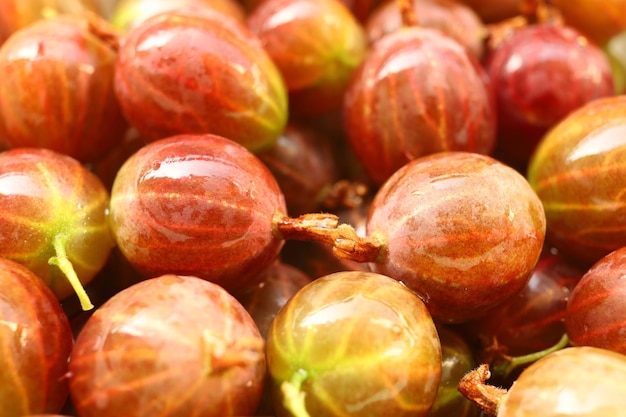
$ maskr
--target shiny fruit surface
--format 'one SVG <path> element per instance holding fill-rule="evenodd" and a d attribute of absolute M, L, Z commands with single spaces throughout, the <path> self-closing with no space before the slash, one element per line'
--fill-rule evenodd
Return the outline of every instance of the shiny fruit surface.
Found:
<path fill-rule="evenodd" d="M 66 154 L 83 162 L 93 162 L 115 147 L 122 138 L 127 126 L 113 89 L 113 76 L 117 54 L 113 46 L 98 33 L 88 18 L 63 15 L 39 21 L 17 32 L 0 47 L 0 139 L 8 148 L 21 147 L 42 147 Z"/>
<path fill-rule="evenodd" d="M 138 283 L 114 295 L 90 317 L 78 335 L 69 364 L 69 381 L 71 397 L 79 415 L 85 417 L 124 416 L 132 409 L 135 417 L 161 416 L 166 417 L 197 415 L 221 417 L 231 415 L 252 415 L 260 396 L 266 367 L 262 338 L 253 320 L 241 305 L 221 287 L 195 277 L 168 274 Z"/>
<path fill-rule="evenodd" d="M 67 297 L 75 291 L 60 264 L 53 264 L 52 259 L 64 259 L 72 264 L 78 278 L 84 284 L 88 283 L 104 266 L 115 243 L 110 230 L 108 214 L 109 194 L 99 179 L 78 161 L 66 155 L 42 148 L 17 148 L 0 153 L 0 206 L 2 210 L 0 217 L 0 256 L 13 260 L 29 268 L 49 286 L 59 299 Z"/>
<path fill-rule="evenodd" d="M 486 31 L 485 24 L 473 9 L 461 2 L 454 0 L 411 0 L 417 16 L 417 23 L 420 27 L 424 27 L 436 29 L 451 37 L 465 47 L 470 54 L 480 60 L 483 56 Z M 392 0 L 385 2 L 374 10 L 365 22 L 365 30 L 370 43 L 375 42 L 383 36 L 398 29 L 403 26 L 400 8 L 397 1 Z"/>
<path fill-rule="evenodd" d="M 614 95 L 615 91 L 610 63 L 605 53 L 576 30 L 566 26 L 549 23 L 528 25 L 515 30 L 488 53 L 485 65 L 497 99 L 498 131 L 497 149 L 506 161 L 524 167 L 539 142 L 548 130 L 574 110 L 595 99 Z"/>
<path fill-rule="evenodd" d="M 487 315 L 467 324 L 467 331 L 463 333 L 479 339 L 485 354 L 489 354 L 490 349 L 497 348 L 500 353 L 511 356 L 527 355 L 547 349 L 556 344 L 566 332 L 565 325 L 566 307 L 575 286 L 580 280 L 586 270 L 577 266 L 557 253 L 544 252 L 537 264 L 527 285 L 515 296 L 491 310 Z"/>
<path fill-rule="evenodd" d="M 626 291 L 626 247 L 616 250 L 598 261 L 582 278 L 574 289 L 567 305 L 565 320 L 568 335 L 573 345 L 592 346 L 612 350 L 619 353 L 626 354 Z"/>
<path fill-rule="evenodd" d="M 276 400 L 277 416 L 291 416 L 296 403 L 307 411 L 307 415 L 318 417 L 351 415 L 356 417 L 376 415 L 411 416 L 426 416 L 434 401 L 441 376 L 441 347 L 434 323 L 424 304 L 407 288 L 389 277 L 369 272 L 344 272 L 318 278 L 298 291 L 279 312 L 270 329 L 267 341 L 267 361 Z"/>
<path fill-rule="evenodd" d="M 2 353 L 0 357 L 0 408 L 2 417 L 19 417 L 33 413 L 55 413 L 60 411 L 68 396 L 67 363 L 74 343 L 69 321 L 55 296 L 37 276 L 23 266 L 7 259 L 0 258 L 0 344 Z"/>
<path fill-rule="evenodd" d="M 367 43 L 363 27 L 340 0 L 267 0 L 260 3 L 248 17 L 248 26 L 252 32 L 258 36 L 263 46 L 280 71 L 291 95 L 289 103 L 292 110 L 307 114 L 325 113 L 341 108 L 344 93 L 349 80 L 367 52 Z"/>
<path fill-rule="evenodd" d="M 111 227 L 118 245 L 130 263 L 148 278 L 168 273 L 197 276 L 219 284 L 230 290 L 242 290 L 245 286 L 253 284 L 258 274 L 276 258 L 283 243 L 273 229 L 273 215 L 286 212 L 284 198 L 274 178 L 264 164 L 244 147 L 228 139 L 213 135 L 177 135 L 147 144 L 127 160 L 116 176 L 111 194 Z"/>
<path fill-rule="evenodd" d="M 226 137 L 252 150 L 268 147 L 275 142 L 284 129 L 288 116 L 286 88 L 279 71 L 256 37 L 243 24 L 207 8 L 184 8 L 161 13 L 146 20 L 127 33 L 118 55 L 114 84 L 118 99 L 126 117 L 148 140 L 156 140 L 178 134 L 214 134 Z"/>
<path fill-rule="evenodd" d="M 241 22 L 245 22 L 245 12 L 243 6 L 236 0 L 134 0 L 120 0 L 113 10 L 110 20 L 113 25 L 126 32 L 137 26 L 142 22 L 151 17 L 160 13 L 182 7 L 208 7 L 225 15 L 233 18 Z"/>
<path fill-rule="evenodd" d="M 587 268 L 609 253 L 626 245 L 626 208 L 623 201 L 624 184 L 622 179 L 626 173 L 626 95 L 595 100 L 572 112 L 543 138 L 529 164 L 527 178 L 541 200 L 545 210 L 547 221 L 547 240 L 564 255 Z"/>
<path fill-rule="evenodd" d="M 494 102 L 485 82 L 483 70 L 459 43 L 433 29 L 410 27 L 392 33 L 375 43 L 353 77 L 344 99 L 344 129 L 351 147 L 367 174 L 375 184 L 380 185 L 402 166 L 415 158 L 442 151 L 466 151 L 487 154 L 493 150 L 496 134 Z"/>
<path fill-rule="evenodd" d="M 582 417 L 620 417 L 626 408 L 626 388 L 623 383 L 626 377 L 626 356 L 606 350 L 592 347 L 570 347 L 555 352 L 539 360 L 525 369 L 503 399 L 498 409 L 497 417 L 560 417 L 564 415 Z"/>
<path fill-rule="evenodd" d="M 488 156 L 466 152 L 443 152 L 413 160 L 400 169 L 380 188 L 371 204 L 366 234 L 381 237 L 386 246 L 378 260 L 370 264 L 374 271 L 393 277 L 418 293 L 436 320 L 452 322 L 466 321 L 484 314 L 491 308 L 514 295 L 526 285 L 539 258 L 544 241 L 546 222 L 541 202 L 524 177 L 512 168 Z"/>

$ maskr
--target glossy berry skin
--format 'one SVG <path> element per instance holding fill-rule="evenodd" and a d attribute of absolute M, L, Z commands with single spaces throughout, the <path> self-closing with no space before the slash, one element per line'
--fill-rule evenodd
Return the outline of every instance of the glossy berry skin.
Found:
<path fill-rule="evenodd" d="M 460 322 L 479 317 L 493 307 L 507 300 L 525 286 L 539 258 L 544 241 L 546 222 L 541 202 L 523 176 L 512 168 L 488 156 L 465 152 L 443 152 L 413 160 L 397 171 L 379 190 L 372 201 L 366 229 L 368 236 L 378 236 L 386 245 L 376 261 L 370 264 L 374 271 L 397 279 L 419 294 L 436 320 L 446 322 Z"/>
<path fill-rule="evenodd" d="M 7 148 L 24 147 L 42 147 L 66 154 L 83 162 L 94 162 L 116 146 L 121 141 L 127 125 L 113 90 L 113 76 L 117 54 L 114 49 L 90 24 L 86 18 L 66 15 L 61 15 L 54 18 L 41 20 L 21 30 L 5 42 L 0 49 L 0 140 Z"/>
<path fill-rule="evenodd" d="M 437 326 L 437 330 L 442 348 L 442 375 L 435 402 L 427 417 L 448 417 L 452 416 L 461 417 L 477 417 L 480 413 L 480 409 L 473 403 L 467 399 L 458 391 L 457 387 L 460 380 L 464 375 L 476 366 L 476 362 L 473 350 L 463 337 L 458 334 L 455 329 L 444 326 Z"/>
<path fill-rule="evenodd" d="M 19 417 L 30 414 L 60 412 L 68 396 L 67 364 L 73 344 L 73 337 L 68 319 L 55 296 L 39 278 L 25 267 L 8 259 L 0 258 L 0 338 L 1 351 L 0 358 L 0 407 L 2 417 Z"/>
<path fill-rule="evenodd" d="M 592 347 L 570 347 L 554 352 L 532 364 L 522 372 L 503 399 L 498 409 L 497 417 L 560 417 L 564 415 L 580 417 L 602 417 L 622 415 L 626 406 L 626 388 L 622 382 L 626 377 L 626 356 L 606 350 Z"/>
<path fill-rule="evenodd" d="M 324 113 L 340 109 L 346 87 L 353 73 L 364 57 L 367 51 L 367 42 L 364 29 L 347 7 L 339 0 L 264 0 L 248 16 L 248 26 L 252 32 L 258 36 L 263 46 L 279 69 L 290 93 L 289 106 L 293 113 L 308 114 Z"/>
<path fill-rule="evenodd" d="M 626 355 L 626 300 L 626 247 L 616 250 L 598 261 L 582 278 L 573 291 L 568 303 L 565 318 L 567 333 L 573 345 L 593 346 L 610 350 Z"/>
<path fill-rule="evenodd" d="M 109 194 L 99 178 L 78 161 L 66 155 L 42 148 L 17 148 L 0 153 L 0 206 L 2 210 L 0 217 L 0 256 L 18 262 L 31 270 L 52 289 L 59 299 L 64 299 L 75 292 L 61 268 L 49 263 L 50 259 L 58 255 L 54 245 L 61 243 L 81 283 L 86 285 L 103 268 L 115 243 L 110 230 L 108 214 Z"/>
<path fill-rule="evenodd" d="M 221 287 L 199 278 L 169 274 L 141 282 L 117 293 L 91 316 L 78 335 L 69 364 L 71 397 L 78 415 L 85 417 L 121 416 L 130 414 L 139 417 L 159 415 L 165 417 L 200 415 L 210 417 L 249 415 L 253 413 L 260 397 L 266 367 L 262 338 L 253 320 L 241 305 Z"/>
<path fill-rule="evenodd" d="M 574 110 L 595 99 L 614 95 L 614 83 L 610 64 L 604 52 L 575 29 L 565 26 L 546 23 L 525 26 L 516 30 L 495 47 L 488 55 L 485 66 L 496 94 L 498 122 L 498 133 L 497 148 L 503 160 L 517 166 L 525 166 L 538 143 L 548 130 Z"/>
<path fill-rule="evenodd" d="M 420 27 L 425 27 L 438 30 L 455 40 L 465 47 L 468 53 L 472 54 L 475 58 L 480 60 L 483 55 L 486 29 L 483 22 L 473 9 L 459 1 L 453 0 L 411 0 L 416 11 L 417 23 Z M 365 30 L 370 43 L 375 42 L 385 35 L 403 27 L 401 12 L 396 1 L 388 1 L 374 10 L 365 22 Z"/>
<path fill-rule="evenodd" d="M 529 182 L 541 199 L 547 217 L 547 240 L 563 254 L 587 269 L 607 254 L 626 245 L 626 209 L 622 203 L 624 187 L 623 178 L 626 172 L 626 96 L 616 96 L 593 101 L 573 112 L 556 126 L 543 138 L 530 162 L 527 177 Z"/>
<path fill-rule="evenodd" d="M 268 147 L 275 142 L 284 129 L 287 119 L 287 93 L 281 75 L 258 39 L 242 23 L 207 8 L 188 8 L 164 12 L 150 18 L 128 32 L 119 51 L 114 82 L 115 91 L 127 119 L 150 141 L 178 134 L 214 134 L 226 137 L 252 150 Z"/>
<path fill-rule="evenodd" d="M 566 307 L 574 288 L 586 271 L 562 256 L 548 251 L 543 253 L 526 286 L 512 298 L 497 306 L 482 318 L 466 324 L 464 334 L 477 338 L 484 348 L 488 348 L 496 342 L 506 355 L 515 356 L 530 354 L 549 348 L 557 344 L 566 331 L 565 327 Z"/>
<path fill-rule="evenodd" d="M 245 23 L 245 12 L 243 6 L 236 0 L 133 0 L 119 0 L 115 6 L 110 20 L 115 26 L 126 32 L 137 26 L 142 22 L 151 17 L 160 13 L 182 7 L 208 7 L 224 15 Z"/>
<path fill-rule="evenodd" d="M 219 284 L 230 290 L 241 290 L 255 282 L 259 273 L 271 264 L 281 249 L 284 241 L 274 232 L 273 219 L 275 215 L 287 213 L 284 198 L 274 178 L 262 162 L 244 147 L 228 139 L 213 135 L 179 135 L 149 143 L 128 159 L 117 173 L 111 194 L 111 225 L 117 244 L 130 263 L 148 278 L 168 273 L 197 276 Z"/>
<path fill-rule="evenodd" d="M 322 204 L 324 191 L 339 179 L 340 170 L 334 156 L 331 140 L 317 131 L 302 124 L 289 123 L 276 142 L 269 148 L 256 154 L 270 170 L 276 179 L 285 197 L 289 216 L 296 216 L 319 211 Z"/>
<path fill-rule="evenodd" d="M 301 288 L 313 280 L 302 271 L 294 266 L 280 261 L 276 261 L 261 273 L 261 278 L 257 285 L 243 292 L 235 294 L 238 301 L 243 305 L 254 320 L 257 325 L 262 336 L 266 338 L 272 322 L 278 312 L 286 303 Z"/>
<path fill-rule="evenodd" d="M 286 386 L 297 383 L 296 379 L 303 378 L 297 390 L 304 395 L 305 408 L 311 416 L 321 417 L 350 415 L 355 417 L 376 415 L 411 416 L 426 416 L 434 401 L 441 376 L 441 347 L 435 326 L 427 309 L 417 296 L 404 286 L 391 278 L 370 272 L 345 271 L 318 278 L 298 291 L 279 312 L 271 326 L 266 345 L 268 366 L 275 397 L 276 415 L 280 417 L 293 416 L 284 406 Z"/>
<path fill-rule="evenodd" d="M 374 184 L 379 186 L 399 168 L 415 158 L 442 151 L 466 151 L 487 154 L 493 150 L 495 138 L 495 123 L 494 102 L 486 84 L 483 70 L 459 43 L 433 29 L 415 27 L 402 29 L 390 34 L 374 44 L 352 79 L 344 100 L 343 126 L 351 147 L 363 168 Z"/>

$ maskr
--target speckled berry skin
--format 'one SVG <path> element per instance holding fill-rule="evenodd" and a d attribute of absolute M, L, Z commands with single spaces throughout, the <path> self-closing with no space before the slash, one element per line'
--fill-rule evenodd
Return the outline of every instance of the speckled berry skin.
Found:
<path fill-rule="evenodd" d="M 539 258 L 545 237 L 545 217 L 540 200 L 522 175 L 510 167 L 488 156 L 465 152 L 444 152 L 413 160 L 395 173 L 380 189 L 372 202 L 366 228 L 368 235 L 377 235 L 387 244 L 376 262 L 370 263 L 373 270 L 399 280 L 418 293 L 435 319 L 446 322 L 461 322 L 477 317 L 522 289 L 528 280 Z"/>
<path fill-rule="evenodd" d="M 149 18 L 128 32 L 118 53 L 114 83 L 115 91 L 125 116 L 148 140 L 156 140 L 178 134 L 214 134 L 226 137 L 252 150 L 257 150 L 271 146 L 279 137 L 287 121 L 287 92 L 281 75 L 257 38 L 242 23 L 207 8 L 185 8 L 164 12 Z"/>
<path fill-rule="evenodd" d="M 111 225 L 117 243 L 126 258 L 147 278 L 169 273 L 197 276 L 219 284 L 230 290 L 236 290 L 251 284 L 258 274 L 274 260 L 283 244 L 283 240 L 274 232 L 273 219 L 276 214 L 286 214 L 284 197 L 271 173 L 259 159 L 242 146 L 228 139 L 213 135 L 179 135 L 149 143 L 128 159 L 116 176 L 111 194 Z"/>

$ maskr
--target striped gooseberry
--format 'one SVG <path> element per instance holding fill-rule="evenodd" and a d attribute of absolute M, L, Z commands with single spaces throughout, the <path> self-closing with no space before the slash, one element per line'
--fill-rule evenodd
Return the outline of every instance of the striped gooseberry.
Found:
<path fill-rule="evenodd" d="M 128 415 L 130 409 L 136 417 L 156 416 L 171 417 L 199 415 L 209 417 L 252 415 L 261 395 L 266 369 L 263 339 L 254 321 L 239 302 L 220 286 L 195 277 L 169 274 L 139 282 L 117 293 L 95 311 L 87 321 L 78 335 L 69 361 L 69 379 L 70 395 L 78 415 L 85 417 L 118 416 Z"/>
<path fill-rule="evenodd" d="M 353 76 L 344 98 L 343 124 L 347 139 L 357 159 L 374 184 L 379 186 L 398 169 L 415 158 L 442 151 L 464 151 L 489 154 L 495 146 L 496 127 L 495 102 L 486 82 L 484 69 L 477 62 L 458 42 L 434 29 L 422 27 L 403 27 L 374 43 L 367 55 Z"/>
<path fill-rule="evenodd" d="M 556 124 L 573 111 L 593 100 L 603 97 L 613 96 L 615 92 L 611 67 L 607 57 L 600 47 L 587 39 L 579 32 L 571 27 L 550 22 L 541 22 L 516 28 L 487 52 L 485 66 L 496 97 L 497 130 L 496 151 L 500 159 L 524 170 L 529 159 L 544 135 Z"/>
<path fill-rule="evenodd" d="M 29 268 L 47 284 L 59 299 L 64 299 L 75 293 L 79 296 L 83 309 L 89 309 L 93 306 L 83 287 L 104 267 L 115 244 L 110 230 L 108 214 L 109 194 L 99 178 L 77 160 L 67 155 L 43 148 L 16 148 L 0 153 L 0 204 L 2 211 L 0 218 L 0 256 L 13 260 Z"/>
<path fill-rule="evenodd" d="M 126 160 L 116 175 L 111 193 L 110 213 L 112 230 L 119 248 L 132 265 L 147 278 L 169 273 L 192 275 L 212 281 L 231 291 L 240 291 L 254 283 L 261 272 L 273 262 L 283 245 L 273 223 L 275 214 L 286 214 L 285 200 L 274 177 L 260 159 L 237 142 L 215 135 L 178 135 L 149 143 Z"/>
<path fill-rule="evenodd" d="M 565 256 L 584 267 L 588 268 L 607 254 L 626 245 L 626 207 L 622 203 L 626 170 L 626 95 L 594 100 L 572 112 L 543 137 L 530 161 L 527 176 L 529 182 L 541 200 L 544 208 L 547 222 L 547 240 Z"/>
<path fill-rule="evenodd" d="M 73 337 L 69 321 L 57 299 L 50 289 L 29 269 L 11 260 L 0 258 L 0 345 L 2 353 L 0 357 L 0 406 L 2 416 L 13 417 L 39 413 L 55 413 L 60 412 L 68 397 L 67 364 L 73 344 Z"/>
<path fill-rule="evenodd" d="M 147 140 L 156 140 L 178 134 L 214 134 L 227 137 L 252 150 L 266 148 L 276 141 L 286 125 L 288 112 L 286 88 L 280 73 L 256 36 L 249 31 L 246 25 L 209 8 L 182 8 L 166 11 L 146 19 L 127 33 L 118 52 L 114 82 L 114 87 L 118 100 L 127 119 Z"/>
<path fill-rule="evenodd" d="M 545 417 L 556 417 L 566 415 L 593 417 L 620 416 L 626 408 L 626 386 L 622 383 L 626 377 L 626 356 L 609 350 L 593 347 L 567 347 L 551 353 L 532 364 L 523 371 L 508 390 L 496 387 L 485 383 L 490 377 L 489 367 L 483 364 L 467 374 L 459 383 L 459 389 L 464 395 L 477 403 L 488 415 L 496 417 L 517 417 L 522 416 Z"/>
<path fill-rule="evenodd" d="M 441 376 L 441 346 L 435 325 L 423 302 L 409 289 L 391 278 L 371 272 L 343 271 L 316 279 L 299 290 L 278 313 L 270 328 L 266 344 L 267 360 L 277 416 L 369 416 L 373 415 L 414 416 L 426 416 L 434 402 Z"/>
<path fill-rule="evenodd" d="M 574 288 L 567 304 L 565 315 L 565 323 L 568 337 L 573 345 L 592 346 L 603 348 L 626 354 L 626 305 L 624 301 L 626 297 L 626 246 L 605 256 L 586 272 Z"/>
<path fill-rule="evenodd" d="M 62 14 L 52 18 L 40 20 L 22 29 L 9 38 L 0 48 L 0 139 L 7 148 L 24 147 L 42 147 L 66 154 L 83 162 L 95 162 L 121 142 L 128 125 L 119 106 L 113 87 L 113 78 L 117 53 L 115 35 L 104 20 L 93 15 L 77 16 Z"/>
<path fill-rule="evenodd" d="M 467 321 L 485 314 L 490 309 L 517 293 L 526 285 L 540 256 L 544 241 L 546 224 L 542 204 L 524 177 L 512 168 L 489 156 L 466 152 L 441 152 L 413 160 L 398 170 L 385 182 L 375 195 L 371 204 L 366 229 L 369 238 L 380 242 L 379 250 L 369 260 L 371 268 L 375 271 L 397 279 L 419 294 L 436 320 L 451 322 Z"/>

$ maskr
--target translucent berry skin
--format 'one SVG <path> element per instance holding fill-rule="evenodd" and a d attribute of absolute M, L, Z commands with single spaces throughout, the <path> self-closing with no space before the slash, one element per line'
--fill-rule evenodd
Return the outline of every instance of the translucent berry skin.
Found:
<path fill-rule="evenodd" d="M 484 71 L 459 43 L 433 29 L 421 28 L 404 28 L 386 36 L 375 43 L 353 76 L 344 99 L 343 125 L 350 145 L 363 168 L 374 184 L 380 185 L 402 166 L 415 158 L 442 151 L 464 151 L 489 154 L 495 146 L 496 120 L 493 97 L 487 85 Z"/>
<path fill-rule="evenodd" d="M 626 386 L 622 383 L 626 378 L 626 356 L 606 350 L 592 347 L 570 347 L 554 352 L 532 364 L 521 373 L 499 405 L 497 417 L 559 417 L 565 415 L 585 417 L 621 416 L 626 408 Z"/>
<path fill-rule="evenodd" d="M 347 7 L 340 0 L 267 0 L 260 3 L 248 16 L 248 26 L 252 32 L 258 36 L 263 46 L 279 69 L 290 93 L 289 104 L 292 113 L 311 114 L 320 114 L 340 109 L 346 87 L 353 73 L 364 57 L 367 51 L 367 42 L 364 29 Z"/>
<path fill-rule="evenodd" d="M 283 131 L 288 117 L 286 88 L 280 73 L 258 39 L 241 23 L 209 9 L 185 8 L 161 13 L 146 20 L 128 32 L 119 51 L 114 82 L 115 91 L 126 118 L 148 139 L 155 140 L 178 134 L 214 134 L 226 137 L 252 150 L 258 150 L 272 145 Z"/>
<path fill-rule="evenodd" d="M 259 273 L 272 263 L 284 242 L 274 230 L 273 219 L 276 214 L 286 214 L 285 201 L 276 181 L 264 164 L 244 147 L 228 139 L 213 135 L 179 135 L 149 143 L 128 159 L 118 172 L 113 185 L 110 209 L 112 231 L 120 249 L 127 259 L 147 278 L 169 273 L 197 276 L 219 284 L 230 290 L 240 290 L 254 283 Z"/>
<path fill-rule="evenodd" d="M 366 229 L 369 236 L 377 236 L 386 244 L 377 261 L 370 264 L 373 270 L 397 279 L 419 294 L 436 320 L 447 322 L 463 322 L 478 317 L 518 292 L 525 286 L 540 256 L 545 236 L 546 222 L 541 202 L 523 176 L 510 167 L 488 156 L 465 152 L 443 152 L 413 160 L 398 170 L 379 190 L 372 201 Z"/>
<path fill-rule="evenodd" d="M 213 417 L 252 415 L 259 401 L 266 372 L 266 365 L 262 338 L 252 318 L 234 298 L 219 286 L 195 277 L 168 274 L 138 283 L 117 293 L 97 310 L 87 321 L 78 336 L 69 363 L 69 381 L 71 397 L 78 415 L 86 417 L 119 416 L 128 415 L 130 409 L 136 417 L 156 416 L 171 417 L 199 415 Z"/>
<path fill-rule="evenodd" d="M 596 263 L 581 279 L 574 289 L 568 302 L 565 317 L 565 322 L 568 335 L 572 344 L 582 346 L 593 346 L 610 350 L 620 353 L 626 354 L 626 291 L 626 246 L 609 254 Z"/>
<path fill-rule="evenodd" d="M 594 100 L 571 113 L 557 125 L 543 138 L 530 161 L 527 176 L 529 182 L 542 201 L 547 218 L 547 240 L 565 256 L 587 269 L 603 257 L 626 244 L 626 206 L 624 202 L 624 176 L 626 172 L 626 95 L 612 97 Z"/>
<path fill-rule="evenodd" d="M 60 300 L 76 293 L 66 276 L 58 266 L 49 263 L 50 259 L 58 255 L 55 249 L 55 242 L 62 241 L 68 258 L 83 285 L 88 284 L 104 266 L 115 243 L 112 236 L 108 217 L 109 193 L 98 177 L 77 160 L 61 153 L 42 148 L 17 148 L 0 153 L 0 206 L 2 210 L 0 217 L 0 256 L 13 260 L 29 268 L 49 286 Z"/>
<path fill-rule="evenodd" d="M 95 32 L 86 18 L 67 15 L 60 15 L 53 18 L 38 21 L 14 34 L 0 47 L 0 140 L 7 148 L 24 147 L 42 147 L 66 154 L 83 162 L 94 162 L 120 143 L 128 124 L 123 115 L 113 89 L 113 76 L 117 54 L 111 46 Z"/>
<path fill-rule="evenodd" d="M 298 291 L 278 313 L 271 326 L 266 345 L 268 367 L 275 396 L 276 415 L 280 417 L 293 416 L 283 408 L 284 394 L 280 386 L 301 374 L 307 374 L 299 391 L 304 393 L 305 406 L 311 416 L 322 417 L 389 415 L 400 417 L 426 416 L 433 405 L 441 376 L 441 347 L 436 328 L 429 313 L 418 297 L 404 286 L 391 278 L 370 272 L 344 271 L 318 278 Z"/>
<path fill-rule="evenodd" d="M 4 258 L 0 258 L 0 344 L 2 348 L 0 356 L 0 405 L 2 416 L 15 417 L 38 413 L 55 413 L 60 412 L 68 396 L 68 384 L 65 376 L 68 369 L 67 364 L 73 344 L 73 337 L 69 321 L 57 299 L 48 287 L 33 273 L 22 265 Z"/>
<path fill-rule="evenodd" d="M 497 105 L 498 131 L 497 150 L 505 162 L 520 166 L 525 166 L 539 142 L 549 129 L 573 111 L 595 99 L 612 96 L 615 91 L 611 67 L 608 58 L 602 50 L 573 28 L 551 24 L 535 24 L 518 29 L 500 43 L 488 54 L 485 65 L 496 96 Z"/>
<path fill-rule="evenodd" d="M 183 7 L 208 7 L 224 15 L 235 19 L 243 23 L 245 22 L 245 11 L 242 4 L 235 0 L 132 0 L 119 0 L 114 6 L 110 20 L 115 26 L 126 32 L 135 27 L 147 19 L 159 13 Z"/>

